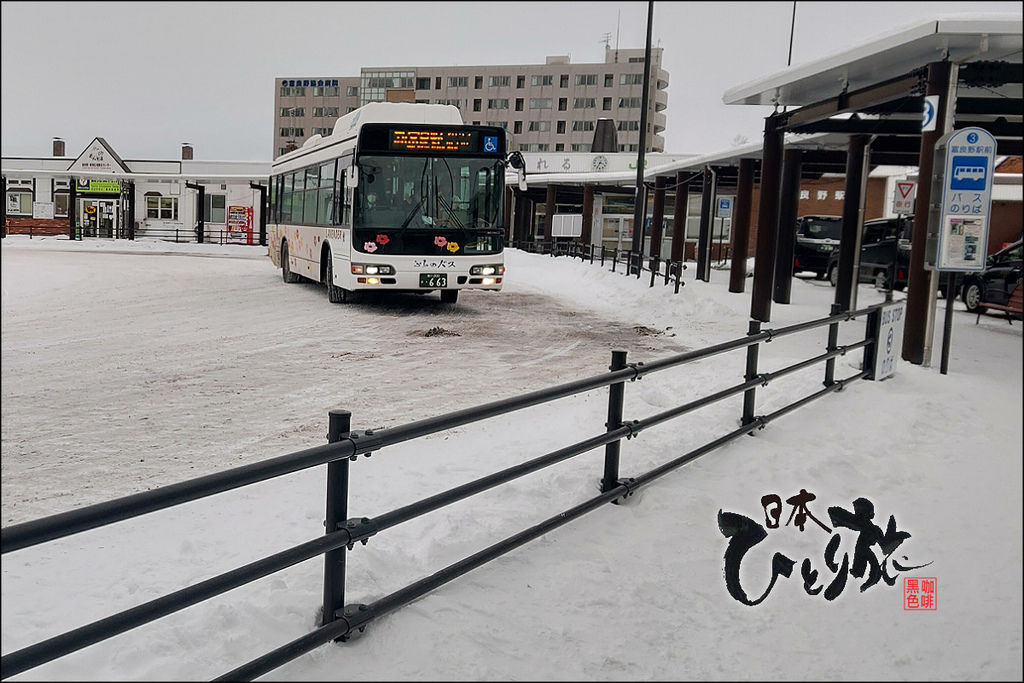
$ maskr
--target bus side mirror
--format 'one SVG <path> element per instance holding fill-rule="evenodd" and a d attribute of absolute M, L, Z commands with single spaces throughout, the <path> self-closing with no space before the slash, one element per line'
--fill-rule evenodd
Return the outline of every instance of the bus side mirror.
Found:
<path fill-rule="evenodd" d="M 358 187 L 358 175 L 359 177 L 358 167 L 352 166 L 346 174 L 346 188 L 354 188 Z"/>
<path fill-rule="evenodd" d="M 526 172 L 526 163 L 520 151 L 514 151 L 508 155 L 507 162 L 512 168 L 516 170 L 518 178 L 518 186 L 521 191 L 527 191 Z"/>

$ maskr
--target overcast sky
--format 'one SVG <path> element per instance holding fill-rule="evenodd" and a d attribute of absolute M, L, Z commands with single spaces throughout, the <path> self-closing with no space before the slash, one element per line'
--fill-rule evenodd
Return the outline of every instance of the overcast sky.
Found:
<path fill-rule="evenodd" d="M 543 64 L 547 55 L 569 54 L 573 62 L 602 62 L 605 33 L 622 48 L 644 47 L 648 2 L 508 2 L 166 3 L 42 3 L 2 2 L 2 155 L 48 156 L 54 135 L 66 139 L 68 155 L 78 155 L 94 136 L 102 136 L 125 158 L 178 158 L 182 141 L 193 142 L 197 159 L 269 160 L 272 156 L 274 79 L 281 76 L 332 77 L 357 76 L 362 66 Z M 769 107 L 722 104 L 724 91 L 783 69 L 787 63 L 793 2 L 662 2 L 654 2 L 653 45 L 664 47 L 664 67 L 669 71 L 666 153 L 709 153 L 730 147 L 738 136 L 759 139 Z M 1021 14 L 1019 2 L 797 2 L 792 62 L 796 65 L 841 51 L 896 29 L 948 13 Z"/>

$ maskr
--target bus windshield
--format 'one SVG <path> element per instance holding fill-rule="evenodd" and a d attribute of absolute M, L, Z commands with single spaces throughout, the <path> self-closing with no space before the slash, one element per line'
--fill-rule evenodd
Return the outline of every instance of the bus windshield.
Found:
<path fill-rule="evenodd" d="M 468 231 L 500 229 L 504 169 L 499 161 L 492 158 L 368 155 L 359 158 L 359 179 L 355 195 L 354 227 L 409 231 L 463 230 Z"/>

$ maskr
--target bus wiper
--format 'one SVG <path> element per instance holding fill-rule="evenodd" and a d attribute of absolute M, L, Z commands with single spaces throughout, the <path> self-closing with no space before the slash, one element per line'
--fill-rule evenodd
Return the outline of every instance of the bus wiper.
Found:
<path fill-rule="evenodd" d="M 416 215 L 419 214 L 422 216 L 422 214 L 419 210 L 423 203 L 423 198 L 421 197 L 413 207 L 408 215 L 403 221 L 400 227 L 400 230 L 405 230 Z"/>
<path fill-rule="evenodd" d="M 438 191 L 437 198 L 438 202 L 448 214 L 459 230 L 460 229 L 464 229 L 464 225 L 459 220 L 457 214 L 449 204 L 443 195 Z"/>

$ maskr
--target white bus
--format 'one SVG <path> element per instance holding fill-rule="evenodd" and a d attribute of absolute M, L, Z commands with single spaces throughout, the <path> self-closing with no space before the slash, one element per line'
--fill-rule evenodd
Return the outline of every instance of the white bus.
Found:
<path fill-rule="evenodd" d="M 298 149 L 283 155 L 272 163 L 269 195 L 268 254 L 286 282 L 296 282 L 303 278 L 325 285 L 332 304 L 350 301 L 354 292 L 364 290 L 425 293 L 439 290 L 443 302 L 455 303 L 461 289 L 501 290 L 504 273 L 504 179 L 506 160 L 518 167 L 522 158 L 506 159 L 506 132 L 500 127 L 465 125 L 455 106 L 405 103 L 370 103 L 338 119 L 331 136 L 314 135 Z"/>

